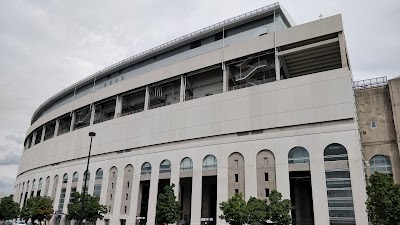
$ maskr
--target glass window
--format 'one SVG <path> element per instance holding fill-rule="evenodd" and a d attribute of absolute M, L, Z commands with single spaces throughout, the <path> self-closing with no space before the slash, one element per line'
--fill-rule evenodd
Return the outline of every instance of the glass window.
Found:
<path fill-rule="evenodd" d="M 96 172 L 96 176 L 95 179 L 98 180 L 103 178 L 103 170 L 102 169 L 98 169 Z"/>
<path fill-rule="evenodd" d="M 151 164 L 149 162 L 145 162 L 142 166 L 141 169 L 141 173 L 142 175 L 147 174 L 151 174 Z"/>
<path fill-rule="evenodd" d="M 290 150 L 288 156 L 288 162 L 289 164 L 302 163 L 309 163 L 309 154 L 307 150 L 305 148 L 301 147 L 297 146 L 299 147 L 295 147 Z"/>
<path fill-rule="evenodd" d="M 83 177 L 83 182 L 85 180 L 85 176 L 86 178 L 86 180 L 90 180 L 90 171 L 87 171 L 87 176 L 84 175 L 86 175 L 86 170 Z"/>
<path fill-rule="evenodd" d="M 183 159 L 182 160 L 180 164 L 180 170 L 183 171 L 192 171 L 193 169 L 193 163 L 191 159 L 192 158 L 186 157 Z"/>
<path fill-rule="evenodd" d="M 163 160 L 160 165 L 160 171 L 158 172 L 163 173 L 171 172 L 171 164 L 169 160 Z"/>
<path fill-rule="evenodd" d="M 348 160 L 347 152 L 346 148 L 342 145 L 340 144 L 334 143 L 327 146 L 324 151 L 324 161 L 333 161 L 344 160 Z"/>
<path fill-rule="evenodd" d="M 94 187 L 93 195 L 96 196 L 100 197 L 101 191 L 101 184 L 95 184 Z"/>
<path fill-rule="evenodd" d="M 215 156 L 213 155 L 208 155 L 204 158 L 203 163 L 203 170 L 206 170 L 217 169 L 217 160 Z"/>
<path fill-rule="evenodd" d="M 67 183 L 68 179 L 68 175 L 66 172 L 63 177 L 63 183 Z"/>
<path fill-rule="evenodd" d="M 78 174 L 76 171 L 73 175 L 72 182 L 77 182 L 78 180 Z"/>
<path fill-rule="evenodd" d="M 371 173 L 380 172 L 378 173 L 392 174 L 392 169 L 390 160 L 388 157 L 380 155 L 375 155 L 377 156 L 372 157 L 370 161 L 370 169 Z"/>

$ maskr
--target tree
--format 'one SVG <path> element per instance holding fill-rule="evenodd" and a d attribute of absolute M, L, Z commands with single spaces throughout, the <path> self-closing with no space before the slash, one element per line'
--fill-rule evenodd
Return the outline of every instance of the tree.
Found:
<path fill-rule="evenodd" d="M 247 211 L 248 215 L 246 223 L 252 225 L 263 225 L 270 217 L 270 213 L 269 208 L 265 201 L 251 196 L 247 203 Z"/>
<path fill-rule="evenodd" d="M 179 220 L 181 212 L 180 209 L 180 204 L 176 199 L 173 189 L 176 186 L 173 184 L 171 185 L 167 185 L 163 188 L 163 192 L 159 194 L 157 203 L 156 208 L 156 216 L 157 224 L 170 224 L 175 223 Z"/>
<path fill-rule="evenodd" d="M 13 201 L 13 195 L 9 195 L 11 196 L 4 197 L 1 199 L 0 206 L 0 220 L 8 220 L 16 218 L 19 216 L 20 210 L 19 204 Z"/>
<path fill-rule="evenodd" d="M 53 212 L 53 201 L 50 197 L 46 196 L 42 197 L 43 196 L 39 196 L 37 197 L 32 197 L 28 199 L 26 204 L 23 207 L 20 214 L 20 217 L 27 221 L 28 221 L 30 217 L 33 221 L 37 220 L 40 222 L 49 220 L 52 216 Z"/>
<path fill-rule="evenodd" d="M 99 203 L 99 199 L 100 200 L 98 196 L 93 196 L 86 194 L 85 195 L 83 210 L 82 209 L 81 199 L 83 194 L 81 194 L 77 192 L 76 191 L 73 195 L 73 197 L 74 197 L 72 202 L 68 204 L 67 209 L 68 207 L 68 219 L 71 220 L 79 221 L 80 219 L 84 219 L 89 222 L 93 222 L 94 223 L 98 219 L 102 220 L 104 218 L 103 214 L 105 214 L 108 212 L 107 207 L 106 205 L 102 205 Z M 80 217 L 82 214 L 82 218 Z"/>
<path fill-rule="evenodd" d="M 219 207 L 223 214 L 218 218 L 223 219 L 231 225 L 241 225 L 246 223 L 248 218 L 248 212 L 245 199 L 244 201 L 243 199 L 243 195 L 240 193 L 235 193 L 235 195 L 230 198 L 229 198 L 227 202 L 221 202 Z"/>
<path fill-rule="evenodd" d="M 370 176 L 369 181 L 370 184 L 367 187 L 367 192 L 368 198 L 366 202 L 367 207 L 367 211 L 371 222 L 375 225 L 396 225 L 400 224 L 400 185 L 394 184 L 393 180 L 390 176 L 383 174 L 379 173 L 375 173 Z"/>
<path fill-rule="evenodd" d="M 270 220 L 276 223 L 276 225 L 287 225 L 291 223 L 290 211 L 291 209 L 291 204 L 290 200 L 286 199 L 282 200 L 282 194 L 275 190 L 273 191 L 272 191 L 269 197 L 270 202 L 269 206 L 270 214 Z"/>

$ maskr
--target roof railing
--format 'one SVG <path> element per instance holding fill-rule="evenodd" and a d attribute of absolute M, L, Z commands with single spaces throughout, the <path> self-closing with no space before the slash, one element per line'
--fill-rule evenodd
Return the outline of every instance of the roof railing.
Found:
<path fill-rule="evenodd" d="M 384 77 L 380 77 L 363 80 L 353 82 L 353 88 L 357 90 L 359 90 L 373 88 L 385 86 L 387 85 L 387 78 L 386 76 Z"/>

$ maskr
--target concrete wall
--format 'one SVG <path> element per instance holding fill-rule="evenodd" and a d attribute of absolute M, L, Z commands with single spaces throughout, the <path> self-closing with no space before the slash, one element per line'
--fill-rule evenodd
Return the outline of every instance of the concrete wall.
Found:
<path fill-rule="evenodd" d="M 359 128 L 360 126 L 360 132 L 362 148 L 363 148 L 364 160 L 369 161 L 374 155 L 383 155 L 388 157 L 392 163 L 393 177 L 396 182 L 400 182 L 400 161 L 398 145 L 396 139 L 396 130 L 394 117 L 395 113 L 392 109 L 392 104 L 391 99 L 400 97 L 399 93 L 391 92 L 387 86 L 359 90 L 355 91 Z M 372 121 L 375 121 L 377 127 L 373 128 L 371 125 Z M 370 167 L 367 165 L 367 174 L 370 175 Z"/>

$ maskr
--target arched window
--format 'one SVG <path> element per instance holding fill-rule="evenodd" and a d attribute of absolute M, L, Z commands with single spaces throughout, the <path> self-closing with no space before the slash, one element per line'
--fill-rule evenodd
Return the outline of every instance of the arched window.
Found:
<path fill-rule="evenodd" d="M 346 149 L 343 145 L 335 143 L 334 143 L 327 146 L 324 151 L 324 161 L 333 161 L 344 160 L 348 160 L 347 150 Z"/>
<path fill-rule="evenodd" d="M 77 182 L 78 180 L 78 174 L 76 171 L 73 175 L 72 182 Z"/>
<path fill-rule="evenodd" d="M 288 162 L 289 164 L 302 163 L 309 163 L 309 154 L 307 150 L 305 148 L 297 146 L 297 147 L 292 148 L 289 152 L 288 157 Z"/>
<path fill-rule="evenodd" d="M 158 172 L 162 173 L 166 173 L 171 172 L 171 164 L 169 160 L 163 160 L 160 165 L 160 171 Z"/>
<path fill-rule="evenodd" d="M 90 172 L 88 169 L 87 173 L 86 180 L 90 180 Z M 83 181 L 85 180 L 86 171 L 84 172 Z"/>
<path fill-rule="evenodd" d="M 370 169 L 371 173 L 380 172 L 378 173 L 392 174 L 392 169 L 390 160 L 388 157 L 380 155 L 376 155 L 370 159 Z"/>
<path fill-rule="evenodd" d="M 38 183 L 39 187 L 42 185 L 42 178 L 39 179 L 39 185 Z"/>
<path fill-rule="evenodd" d="M 102 179 L 103 177 L 103 171 L 100 167 L 96 172 L 96 176 L 95 179 L 98 180 Z"/>
<path fill-rule="evenodd" d="M 146 162 L 142 165 L 141 170 L 141 174 L 143 175 L 147 174 L 151 174 L 151 164 L 148 162 Z"/>
<path fill-rule="evenodd" d="M 204 158 L 203 163 L 203 170 L 206 170 L 217 169 L 217 160 L 215 156 L 213 155 L 208 155 Z"/>
<path fill-rule="evenodd" d="M 192 158 L 186 157 L 185 158 L 181 160 L 180 167 L 180 171 L 192 171 L 193 169 L 193 163 L 191 159 Z"/>
<path fill-rule="evenodd" d="M 32 183 L 32 187 L 35 187 L 35 180 L 36 182 L 35 178 Z"/>
<path fill-rule="evenodd" d="M 29 188 L 30 182 L 28 179 L 27 184 L 27 188 Z"/>
<path fill-rule="evenodd" d="M 66 172 L 63 177 L 63 183 L 67 183 L 68 181 L 68 175 Z"/>

